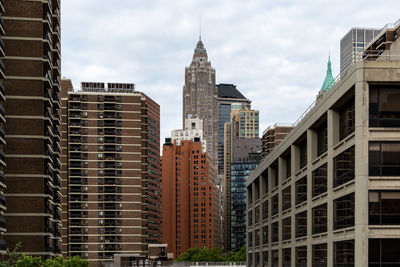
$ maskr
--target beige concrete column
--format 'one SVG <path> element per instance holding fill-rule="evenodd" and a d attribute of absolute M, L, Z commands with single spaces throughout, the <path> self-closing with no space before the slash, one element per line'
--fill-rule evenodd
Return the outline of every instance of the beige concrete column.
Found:
<path fill-rule="evenodd" d="M 368 108 L 368 96 L 367 83 L 363 81 L 364 79 L 364 69 L 359 69 L 356 73 L 355 96 L 355 189 L 356 187 L 355 196 L 355 267 L 361 267 L 368 266 L 368 177 L 368 127 L 367 129 L 369 115 Z"/>

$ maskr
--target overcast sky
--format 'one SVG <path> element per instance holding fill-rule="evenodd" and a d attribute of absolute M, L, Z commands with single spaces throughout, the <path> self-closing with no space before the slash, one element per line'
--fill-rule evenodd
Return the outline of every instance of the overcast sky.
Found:
<path fill-rule="evenodd" d="M 334 77 L 339 73 L 339 51 L 340 39 L 353 27 L 373 27 L 380 28 L 399 19 L 400 1 L 340 0 L 336 1 L 308 0 L 114 0 L 63 0 L 62 5 L 62 77 L 72 78 L 75 88 L 79 90 L 81 81 L 117 82 L 131 82 L 136 84 L 136 89 L 144 92 L 161 105 L 161 142 L 170 135 L 170 130 L 182 127 L 182 91 L 185 67 L 190 64 L 199 33 L 199 15 L 202 19 L 202 40 L 207 50 L 209 59 L 216 70 L 217 83 L 233 83 L 248 98 L 252 100 L 252 108 L 260 110 L 260 134 L 269 124 L 294 122 L 313 101 L 323 82 L 328 56 L 330 50 Z"/>

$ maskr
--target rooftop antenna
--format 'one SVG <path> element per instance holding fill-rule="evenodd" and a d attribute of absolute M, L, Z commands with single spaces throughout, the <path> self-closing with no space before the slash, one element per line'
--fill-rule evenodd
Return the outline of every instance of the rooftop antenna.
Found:
<path fill-rule="evenodd" d="M 201 15 L 199 15 L 199 41 L 201 41 Z"/>

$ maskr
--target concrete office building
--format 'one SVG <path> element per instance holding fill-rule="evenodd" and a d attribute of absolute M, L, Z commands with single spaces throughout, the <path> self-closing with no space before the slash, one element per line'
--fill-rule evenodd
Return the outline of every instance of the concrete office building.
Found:
<path fill-rule="evenodd" d="M 0 33 L 2 41 L 0 43 L 0 74 L 2 81 L 0 88 L 0 141 L 1 145 L 0 154 L 0 212 L 1 216 L 0 221 L 0 251 L 4 252 L 5 245 L 12 250 L 18 242 L 22 243 L 21 253 L 47 258 L 61 255 L 61 171 L 60 126 L 61 122 L 60 109 L 60 75 L 61 71 L 60 48 L 60 0 L 35 1 L 8 0 L 0 2 L 0 13 L 3 13 L 0 22 Z"/>
<path fill-rule="evenodd" d="M 351 65 L 361 58 L 362 53 L 366 47 L 381 31 L 381 29 L 369 28 L 365 28 L 355 27 L 350 30 L 340 41 L 340 72 L 342 76 Z"/>
<path fill-rule="evenodd" d="M 178 257 L 188 249 L 196 246 L 201 248 L 206 247 L 210 248 L 217 247 L 221 247 L 221 222 L 220 217 L 219 194 L 216 184 L 216 171 L 211 159 L 206 152 L 202 152 L 202 144 L 200 138 L 197 137 L 193 140 L 181 140 L 179 145 L 167 138 L 163 147 L 162 162 L 162 243 L 168 244 L 168 252 L 173 254 L 174 258 Z"/>
<path fill-rule="evenodd" d="M 270 154 L 275 147 L 287 136 L 292 129 L 293 128 L 291 124 L 286 125 L 282 124 L 276 124 L 274 125 L 269 127 L 263 132 L 262 139 L 262 155 L 264 159 L 268 154 Z"/>
<path fill-rule="evenodd" d="M 400 68 L 399 51 L 392 48 L 398 47 L 400 28 L 397 24 L 380 35 L 371 46 L 370 54 L 386 38 L 383 42 L 391 43 L 390 50 L 382 51 L 374 56 L 355 63 L 347 72 L 315 105 L 280 144 L 263 160 L 247 181 L 247 208 L 248 224 L 247 228 L 248 266 L 354 266 L 358 267 L 373 266 L 398 266 L 400 251 L 399 243 L 400 171 L 399 165 L 400 157 L 400 76 L 398 70 Z M 376 57 L 383 52 L 383 57 Z"/>
<path fill-rule="evenodd" d="M 262 158 L 261 153 L 261 138 L 245 139 L 236 139 L 233 140 L 234 146 L 233 160 L 231 164 L 231 219 L 230 217 L 231 225 L 231 239 L 230 243 L 231 247 L 231 251 L 236 252 L 246 245 L 246 181 L 248 176 L 258 165 Z"/>
<path fill-rule="evenodd" d="M 216 77 L 215 70 L 211 67 L 211 63 L 208 59 L 207 52 L 200 38 L 194 51 L 193 59 L 189 67 L 185 67 L 185 84 L 183 88 L 183 129 L 185 126 L 185 122 L 189 115 L 196 115 L 203 120 L 203 135 L 205 138 L 207 145 L 207 153 L 213 160 L 216 167 L 217 165 L 217 144 L 218 122 L 218 109 L 217 100 L 218 94 L 215 82 Z"/>
<path fill-rule="evenodd" d="M 218 174 L 223 176 L 224 168 L 224 125 L 226 122 L 230 122 L 231 110 L 231 104 L 238 104 L 243 107 L 251 108 L 251 100 L 248 100 L 236 87 L 236 85 L 230 84 L 224 84 L 222 83 L 217 85 L 218 95 Z"/>
<path fill-rule="evenodd" d="M 160 227 L 161 221 L 160 191 L 159 124 L 160 112 L 158 104 L 142 93 L 135 91 L 134 84 L 110 83 L 82 83 L 81 91 L 73 91 L 71 80 L 63 80 L 63 132 L 63 162 L 65 166 L 63 174 L 63 256 L 78 256 L 89 261 L 91 266 L 104 266 L 105 262 L 112 260 L 115 253 L 124 254 L 135 254 L 146 256 L 149 243 L 161 243 Z"/>
<path fill-rule="evenodd" d="M 259 132 L 259 110 L 252 110 L 246 107 L 241 107 L 241 105 L 232 104 L 231 109 L 231 118 L 230 122 L 224 124 L 224 172 L 222 193 L 223 195 L 223 229 L 224 233 L 223 237 L 224 243 L 224 251 L 231 251 L 231 165 L 235 151 L 234 139 L 244 139 L 246 138 L 251 139 L 258 138 Z"/>

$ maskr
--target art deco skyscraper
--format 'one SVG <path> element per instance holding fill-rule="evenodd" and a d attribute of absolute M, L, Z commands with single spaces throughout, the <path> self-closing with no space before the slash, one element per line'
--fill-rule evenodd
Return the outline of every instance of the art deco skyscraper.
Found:
<path fill-rule="evenodd" d="M 216 167 L 217 157 L 217 144 L 218 122 L 218 109 L 217 102 L 218 94 L 215 82 L 216 78 L 215 71 L 211 66 L 211 62 L 209 61 L 205 47 L 200 38 L 194 51 L 193 59 L 189 67 L 185 68 L 185 84 L 183 88 L 183 129 L 185 126 L 185 121 L 188 117 L 189 114 L 196 115 L 203 120 L 203 135 L 207 143 L 207 152 L 209 156 L 211 156 Z"/>

